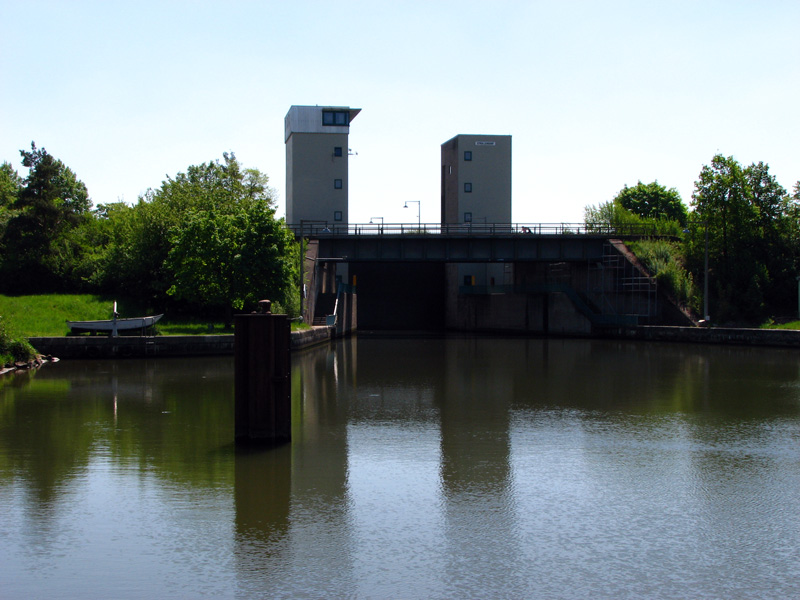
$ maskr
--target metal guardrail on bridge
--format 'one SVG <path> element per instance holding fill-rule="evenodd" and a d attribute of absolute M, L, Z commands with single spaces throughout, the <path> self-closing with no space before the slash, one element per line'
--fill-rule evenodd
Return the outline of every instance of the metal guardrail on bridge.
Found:
<path fill-rule="evenodd" d="M 434 223 L 410 224 L 406 223 L 386 224 L 375 223 L 357 224 L 343 224 L 320 221 L 304 221 L 299 225 L 289 225 L 288 228 L 298 237 L 331 237 L 360 235 L 397 236 L 430 235 L 475 236 L 535 235 L 544 236 L 584 235 L 608 237 L 643 237 L 659 235 L 656 226 L 651 224 L 635 224 L 611 225 L 599 223 L 590 224 L 582 223 L 481 223 L 449 224 Z"/>

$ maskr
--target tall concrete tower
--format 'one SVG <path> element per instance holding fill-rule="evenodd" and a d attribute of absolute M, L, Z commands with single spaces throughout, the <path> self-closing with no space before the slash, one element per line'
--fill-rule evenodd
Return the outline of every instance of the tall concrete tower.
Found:
<path fill-rule="evenodd" d="M 285 118 L 286 170 L 286 220 L 288 225 L 300 225 L 302 221 L 324 222 L 331 230 L 348 225 L 348 159 L 349 153 L 348 140 L 350 123 L 362 109 L 338 106 L 291 106 Z"/>

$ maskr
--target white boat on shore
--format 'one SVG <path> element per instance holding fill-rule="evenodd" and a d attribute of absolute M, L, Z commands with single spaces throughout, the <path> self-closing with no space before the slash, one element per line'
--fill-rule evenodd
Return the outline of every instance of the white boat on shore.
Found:
<path fill-rule="evenodd" d="M 116 303 L 115 301 L 114 306 L 113 318 L 108 320 L 78 321 L 66 321 L 72 333 L 83 333 L 87 332 L 94 333 L 110 333 L 111 337 L 116 337 L 119 331 L 127 331 L 139 329 L 143 330 L 154 325 L 163 317 L 163 314 L 142 317 L 122 318 L 117 318 Z"/>

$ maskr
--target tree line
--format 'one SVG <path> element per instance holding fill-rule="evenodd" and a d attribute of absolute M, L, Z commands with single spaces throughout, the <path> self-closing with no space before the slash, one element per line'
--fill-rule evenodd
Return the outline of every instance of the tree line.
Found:
<path fill-rule="evenodd" d="M 585 208 L 585 223 L 603 223 L 611 226 L 636 222 L 654 223 L 661 234 L 673 236 L 671 260 L 687 273 L 690 284 L 686 300 L 700 316 L 707 302 L 713 321 L 718 323 L 755 324 L 772 317 L 798 316 L 798 277 L 800 273 L 800 181 L 796 183 L 791 194 L 779 184 L 766 163 L 758 162 L 745 167 L 733 158 L 719 154 L 700 170 L 688 208 L 676 190 L 666 188 L 656 182 L 623 188 L 612 201 Z M 663 255 L 653 271 L 658 271 L 665 261 Z M 708 297 L 703 298 L 707 275 Z"/>
<path fill-rule="evenodd" d="M 269 298 L 292 315 L 299 310 L 299 248 L 281 218 L 276 220 L 274 193 L 265 174 L 254 168 L 244 168 L 233 153 L 223 153 L 223 159 L 191 166 L 142 195 L 134 205 L 118 202 L 93 206 L 86 186 L 68 166 L 32 142 L 30 150 L 20 150 L 25 178 L 8 161 L 0 165 L 0 293 L 11 295 L 50 293 L 98 293 L 124 296 L 144 306 L 230 320 L 235 310 L 250 310 L 259 299 Z M 653 256 L 654 271 L 685 279 L 672 287 L 683 289 L 686 302 L 701 316 L 704 301 L 710 302 L 715 323 L 757 323 L 771 317 L 797 314 L 800 267 L 800 181 L 789 194 L 762 162 L 743 167 L 734 158 L 717 155 L 700 170 L 688 208 L 677 191 L 655 182 L 624 188 L 610 201 L 585 208 L 586 224 L 618 225 L 648 223 L 673 240 L 655 249 L 640 245 L 636 251 Z M 709 298 L 702 297 L 707 274 Z"/>
<path fill-rule="evenodd" d="M 259 299 L 269 298 L 290 314 L 298 310 L 298 250 L 293 235 L 275 215 L 274 191 L 268 185 L 268 177 L 257 169 L 243 167 L 233 153 L 224 153 L 222 159 L 192 166 L 142 195 L 133 206 L 120 202 L 92 205 L 86 185 L 61 161 L 33 143 L 30 150 L 21 150 L 22 164 L 29 172 L 23 178 L 8 161 L 0 165 L 0 293 L 11 295 L 53 293 L 92 293 L 121 295 L 144 306 L 230 320 L 234 310 L 250 310 Z"/>

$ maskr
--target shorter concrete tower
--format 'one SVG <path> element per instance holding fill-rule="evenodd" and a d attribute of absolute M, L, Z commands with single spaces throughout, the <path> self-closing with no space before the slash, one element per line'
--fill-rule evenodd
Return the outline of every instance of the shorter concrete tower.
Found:
<path fill-rule="evenodd" d="M 441 224 L 511 224 L 511 135 L 459 135 L 442 144 L 441 149 Z"/>
<path fill-rule="evenodd" d="M 441 144 L 441 224 L 467 229 L 474 233 L 499 233 L 511 225 L 511 135 L 465 135 L 461 134 Z M 513 264 L 461 263 L 446 265 L 447 297 L 447 326 L 452 326 L 457 313 L 458 297 L 465 287 L 474 290 L 481 289 L 485 294 L 497 292 L 513 282 Z"/>

